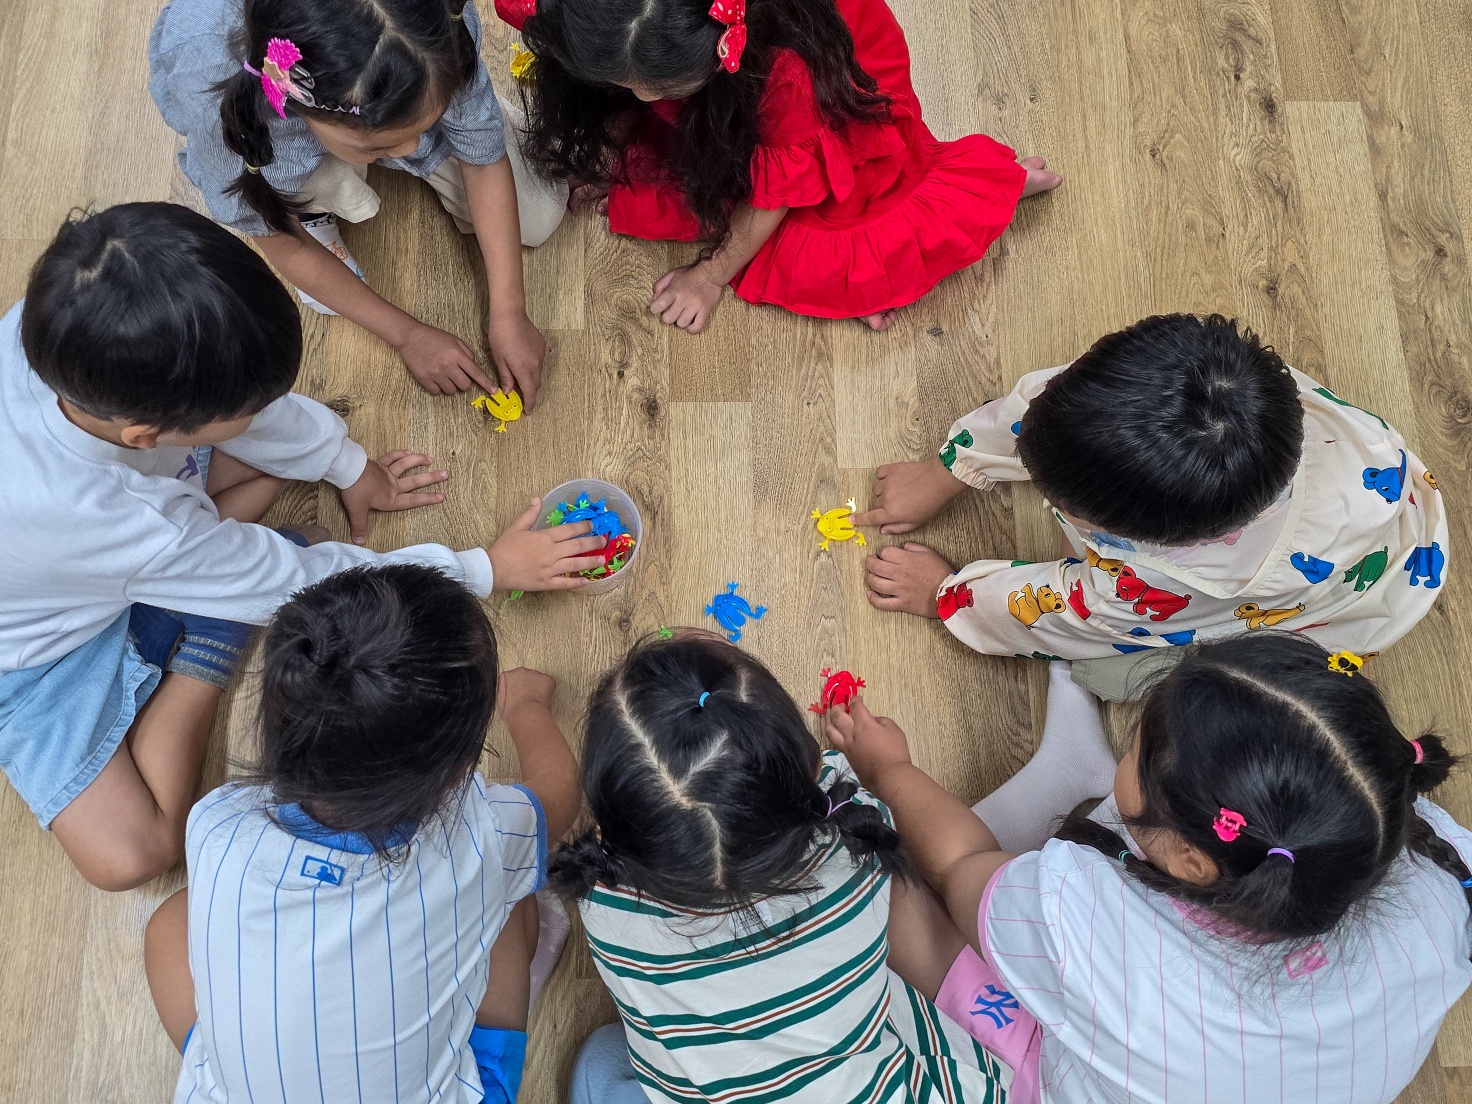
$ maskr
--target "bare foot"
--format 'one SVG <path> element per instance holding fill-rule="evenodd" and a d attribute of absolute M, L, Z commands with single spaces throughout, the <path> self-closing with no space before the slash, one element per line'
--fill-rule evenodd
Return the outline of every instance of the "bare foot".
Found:
<path fill-rule="evenodd" d="M 1019 164 L 1027 170 L 1027 176 L 1022 198 L 1026 198 L 1038 194 L 1056 189 L 1064 182 L 1062 176 L 1047 169 L 1047 161 L 1038 155 L 1020 160 Z"/>
<path fill-rule="evenodd" d="M 937 618 L 936 595 L 942 582 L 956 570 L 946 560 L 928 546 L 915 542 L 908 542 L 903 546 L 886 547 L 876 555 L 868 556 L 865 562 L 868 601 L 877 609 L 912 613 L 921 617 Z"/>
<path fill-rule="evenodd" d="M 608 186 L 601 184 L 585 184 L 574 188 L 569 192 L 568 207 L 573 214 L 581 214 L 592 206 L 598 215 L 606 215 L 608 208 Z"/>
<path fill-rule="evenodd" d="M 897 314 L 897 308 L 892 308 L 878 313 L 862 316 L 862 321 L 868 325 L 871 329 L 877 332 L 883 332 L 891 327 Z"/>

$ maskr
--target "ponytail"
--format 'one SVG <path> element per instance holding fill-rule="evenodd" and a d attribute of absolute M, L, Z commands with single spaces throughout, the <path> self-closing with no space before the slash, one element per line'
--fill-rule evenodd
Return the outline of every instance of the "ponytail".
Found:
<path fill-rule="evenodd" d="M 859 792 L 859 786 L 850 779 L 835 784 L 822 796 L 830 813 L 819 807 L 817 815 L 826 819 L 836 832 L 840 841 L 861 866 L 879 869 L 888 875 L 907 881 L 915 880 L 913 866 L 903 848 L 900 836 L 886 821 L 877 808 L 852 800 Z"/>
<path fill-rule="evenodd" d="M 303 209 L 301 204 L 281 194 L 266 179 L 263 170 L 274 162 L 274 151 L 267 114 L 269 106 L 262 92 L 259 78 L 242 69 L 216 86 L 214 90 L 221 94 L 220 113 L 224 144 L 242 159 L 242 170 L 235 180 L 224 189 L 226 195 L 238 197 L 259 214 L 269 228 L 278 233 L 289 234 L 294 232 L 297 213 Z"/>
<path fill-rule="evenodd" d="M 612 857 L 593 831 L 585 831 L 556 850 L 548 862 L 548 879 L 552 888 L 567 901 L 574 902 L 587 896 L 598 883 L 613 885 L 617 883 L 618 867 Z"/>

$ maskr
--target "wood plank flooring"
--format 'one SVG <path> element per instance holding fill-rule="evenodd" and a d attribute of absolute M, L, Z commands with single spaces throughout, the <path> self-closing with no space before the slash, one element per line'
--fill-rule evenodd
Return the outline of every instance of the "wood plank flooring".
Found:
<path fill-rule="evenodd" d="M 927 454 L 953 419 L 1032 369 L 1067 361 L 1102 333 L 1155 311 L 1215 311 L 1244 317 L 1300 368 L 1395 421 L 1455 502 L 1472 503 L 1472 302 L 1466 242 L 1472 234 L 1472 7 L 1460 0 L 893 0 L 911 39 L 916 85 L 941 138 L 983 129 L 1027 154 L 1042 153 L 1068 178 L 1062 191 L 1025 204 L 1014 227 L 987 258 L 905 313 L 886 336 L 725 300 L 709 333 L 695 338 L 659 327 L 645 311 L 649 285 L 689 249 L 612 239 L 593 218 L 572 219 L 526 261 L 533 314 L 553 344 L 543 407 L 500 435 L 466 401 L 424 395 L 385 347 L 350 324 L 307 315 L 308 353 L 300 388 L 342 410 L 370 451 L 413 444 L 445 461 L 453 476 L 445 506 L 377 520 L 372 544 L 489 542 L 531 496 L 575 475 L 608 477 L 637 497 L 648 528 L 637 577 L 601 598 L 531 596 L 496 613 L 506 662 L 538 665 L 560 678 L 559 716 L 572 734 L 594 677 L 634 639 L 664 624 L 700 623 L 703 604 L 730 579 L 772 610 L 745 639 L 802 700 L 824 664 L 847 665 L 868 678 L 872 702 L 908 727 L 920 762 L 969 802 L 1026 762 L 1041 720 L 1042 667 L 974 656 L 932 623 L 874 613 L 864 601 L 858 548 L 817 549 L 808 512 L 865 494 L 875 464 Z M 89 890 L 7 787 L 0 790 L 0 1100 L 157 1101 L 168 1098 L 179 1064 L 153 1015 L 141 968 L 141 926 L 181 874 L 120 897 Z M 171 160 L 177 145 L 147 98 L 145 42 L 158 0 L 8 0 L 0 9 L 0 306 L 20 296 L 28 268 L 70 208 L 139 198 L 199 202 Z M 375 170 L 384 212 L 347 235 L 375 287 L 428 320 L 475 340 L 485 307 L 477 260 L 423 185 Z M 1376 665 L 1406 727 L 1432 726 L 1472 752 L 1472 573 L 1457 568 L 1427 621 Z M 524 1101 L 559 1102 L 577 1042 L 614 1013 L 584 951 L 574 944 L 535 1015 Z M 1058 538 L 1029 486 L 970 496 L 921 536 L 953 558 L 1050 555 Z M 1472 1002 L 1463 1001 L 1404 1102 L 1472 1104 Z M 223 708 L 205 784 L 250 752 L 255 682 L 248 676 Z M 334 495 L 298 487 L 278 507 L 281 517 L 345 527 Z M 1439 796 L 1461 821 L 1472 824 L 1472 771 Z M 515 753 L 499 731 L 486 770 L 514 779 Z M 1472 511 L 1450 515 L 1458 555 L 1472 555 Z M 486 56 L 501 81 L 507 30 L 492 22 Z"/>

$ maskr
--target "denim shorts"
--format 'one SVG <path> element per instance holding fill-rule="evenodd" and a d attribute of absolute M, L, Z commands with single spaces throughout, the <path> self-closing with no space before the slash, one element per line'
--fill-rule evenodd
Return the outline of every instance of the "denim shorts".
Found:
<path fill-rule="evenodd" d="M 48 828 L 54 817 L 92 783 L 113 756 L 141 708 L 158 685 L 161 672 L 140 657 L 129 635 L 127 610 L 97 636 L 52 663 L 0 674 L 0 764 L 11 784 L 30 807 L 43 828 Z"/>

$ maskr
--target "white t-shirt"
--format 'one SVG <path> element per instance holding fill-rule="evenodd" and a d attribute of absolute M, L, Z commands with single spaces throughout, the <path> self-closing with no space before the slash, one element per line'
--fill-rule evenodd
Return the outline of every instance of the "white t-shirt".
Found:
<path fill-rule="evenodd" d="M 189 876 L 189 953 L 198 1017 L 185 1048 L 174 1104 L 351 1102 L 477 1104 L 485 1094 L 468 1040 L 487 984 L 489 952 L 512 905 L 542 886 L 548 843 L 539 801 L 524 787 L 489 785 L 475 774 L 462 807 L 421 827 L 402 860 L 388 866 L 357 836 L 326 830 L 293 806 L 268 808 L 269 795 L 259 787 L 225 786 L 206 796 L 190 814 L 186 845 Z"/>
<path fill-rule="evenodd" d="M 994 876 L 980 909 L 986 956 L 1042 1027 L 1041 1082 L 1046 1104 L 1099 1104 L 1103 1102 L 1243 1102 L 1247 1104 L 1387 1104 L 1412 1080 L 1426 1057 L 1448 1009 L 1472 982 L 1472 935 L 1467 898 L 1455 879 L 1431 863 L 1402 854 L 1392 871 L 1380 901 L 1364 921 L 1286 956 L 1281 947 L 1253 947 L 1215 932 L 1172 898 L 1147 889 L 1116 861 L 1091 848 L 1054 839 L 1041 850 L 1014 858 Z M 1472 835 L 1424 798 L 1417 811 L 1466 858 L 1472 858 Z"/>
<path fill-rule="evenodd" d="M 172 446 L 132 450 L 95 438 L 65 419 L 56 396 L 29 367 L 20 342 L 20 303 L 0 321 L 0 520 L 0 673 L 54 661 L 97 635 L 136 601 L 236 621 L 264 623 L 293 592 L 336 572 L 368 563 L 413 562 L 439 568 L 483 597 L 493 589 L 490 562 L 483 548 L 457 553 L 439 545 L 422 545 L 387 554 L 333 541 L 304 549 L 264 526 L 220 519 L 202 484 L 196 449 Z M 366 453 L 348 437 L 345 422 L 324 405 L 292 392 L 263 409 L 245 433 L 215 448 L 264 472 L 289 479 L 352 485 L 365 470 Z"/>

